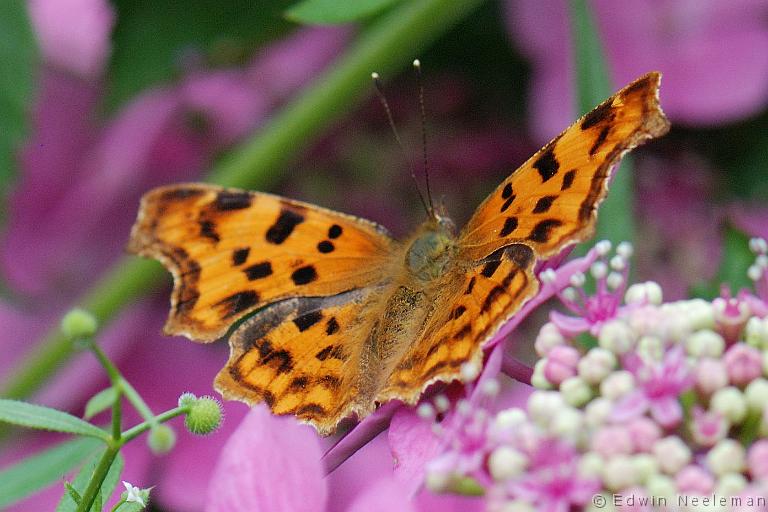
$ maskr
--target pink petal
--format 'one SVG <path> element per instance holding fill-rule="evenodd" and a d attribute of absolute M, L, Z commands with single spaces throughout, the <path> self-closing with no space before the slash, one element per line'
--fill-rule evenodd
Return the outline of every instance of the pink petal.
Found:
<path fill-rule="evenodd" d="M 328 497 L 327 485 L 320 460 L 322 453 L 317 435 L 311 427 L 298 424 L 293 417 L 276 417 L 270 414 L 265 406 L 255 406 L 227 442 L 216 465 L 208 490 L 205 512 L 249 512 L 261 510 L 279 512 L 315 512 L 324 511 Z"/>
<path fill-rule="evenodd" d="M 551 310 L 549 316 L 550 320 L 565 337 L 572 337 L 584 332 L 589 331 L 591 326 L 589 322 L 583 318 L 564 314 L 557 311 Z"/>
<path fill-rule="evenodd" d="M 648 399 L 644 393 L 640 390 L 632 392 L 619 400 L 614 409 L 611 415 L 611 419 L 618 422 L 623 422 L 641 415 L 647 410 L 650 404 Z"/>
<path fill-rule="evenodd" d="M 30 14 L 42 52 L 48 62 L 90 78 L 96 77 L 101 71 L 110 49 L 110 34 L 114 19 L 114 14 L 110 5 L 106 0 L 29 0 Z"/>
<path fill-rule="evenodd" d="M 650 403 L 651 416 L 662 426 L 668 428 L 675 426 L 682 420 L 682 408 L 676 397 L 666 397 L 664 398 L 656 399 Z"/>
<path fill-rule="evenodd" d="M 407 487 L 409 494 L 415 493 L 423 484 L 425 467 L 428 461 L 434 458 L 440 453 L 442 446 L 440 440 L 432 433 L 431 423 L 419 417 L 415 408 L 402 407 L 393 415 L 388 434 L 389 444 L 395 459 L 395 477 Z"/>
<path fill-rule="evenodd" d="M 418 512 L 481 512 L 487 510 L 485 500 L 479 497 L 468 497 L 449 494 L 435 494 L 427 490 L 423 490 L 414 498 Z"/>
<path fill-rule="evenodd" d="M 383 478 L 368 484 L 370 485 L 357 497 L 347 510 L 347 512 L 416 512 L 416 509 L 410 498 L 410 493 L 405 485 L 392 478 Z"/>

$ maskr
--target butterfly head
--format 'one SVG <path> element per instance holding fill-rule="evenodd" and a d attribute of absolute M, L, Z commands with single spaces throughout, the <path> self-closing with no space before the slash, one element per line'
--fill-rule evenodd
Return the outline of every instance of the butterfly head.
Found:
<path fill-rule="evenodd" d="M 441 207 L 432 212 L 432 216 L 423 226 L 412 240 L 407 253 L 407 264 L 412 273 L 422 281 L 431 281 L 444 273 L 446 267 L 452 260 L 454 254 L 456 234 L 456 227 L 452 220 L 444 214 L 444 208 Z"/>

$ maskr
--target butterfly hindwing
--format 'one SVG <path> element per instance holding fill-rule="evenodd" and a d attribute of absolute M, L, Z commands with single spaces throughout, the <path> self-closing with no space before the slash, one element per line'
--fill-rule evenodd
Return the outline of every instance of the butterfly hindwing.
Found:
<path fill-rule="evenodd" d="M 530 246 L 539 258 L 558 253 L 566 244 L 583 240 L 589 236 L 594 228 L 597 206 L 606 194 L 610 170 L 623 154 L 650 138 L 662 135 L 668 131 L 669 124 L 658 104 L 659 73 L 649 73 L 624 88 L 580 119 L 533 156 L 500 185 L 480 206 L 462 231 L 459 242 L 463 258 L 476 259 L 484 257 L 501 247 L 514 243 L 523 243 Z"/>
<path fill-rule="evenodd" d="M 129 245 L 129 251 L 159 259 L 174 275 L 172 306 L 165 329 L 167 334 L 181 334 L 197 340 L 212 340 L 221 336 L 238 318 L 270 303 L 290 297 L 328 296 L 378 283 L 396 245 L 383 229 L 373 223 L 307 204 L 267 194 L 228 189 L 208 184 L 180 184 L 155 189 L 144 196 Z"/>
<path fill-rule="evenodd" d="M 375 299 L 375 294 L 369 289 L 346 292 L 330 297 L 294 298 L 277 302 L 259 311 L 239 325 L 229 338 L 231 352 L 227 366 L 217 375 L 216 388 L 226 398 L 240 400 L 252 404 L 264 401 L 275 414 L 292 414 L 304 421 L 310 422 L 322 433 L 331 433 L 340 420 L 352 413 L 369 413 L 373 406 L 371 400 L 359 396 L 366 376 L 360 372 L 362 349 L 371 329 L 372 318 L 365 313 Z"/>

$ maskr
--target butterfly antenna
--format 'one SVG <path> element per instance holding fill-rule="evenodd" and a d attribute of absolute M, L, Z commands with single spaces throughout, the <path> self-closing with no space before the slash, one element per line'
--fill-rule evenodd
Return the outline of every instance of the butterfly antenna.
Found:
<path fill-rule="evenodd" d="M 413 167 L 405 150 L 393 119 L 392 113 L 384 93 L 379 73 L 373 72 L 371 75 L 378 97 L 385 111 L 391 129 L 394 135 L 396 141 L 402 153 L 410 171 L 411 176 L 415 182 L 417 191 L 421 202 L 427 213 L 431 217 L 434 215 L 430 207 L 425 200 L 418 185 Z"/>
<path fill-rule="evenodd" d="M 427 200 L 428 198 L 430 216 L 435 217 L 434 209 L 430 186 L 429 175 L 427 144 L 426 119 L 424 96 L 424 90 L 422 77 L 420 60 L 415 58 L 413 65 L 416 72 L 419 94 L 419 100 L 421 119 L 421 127 L 423 158 L 423 164 L 426 186 Z"/>

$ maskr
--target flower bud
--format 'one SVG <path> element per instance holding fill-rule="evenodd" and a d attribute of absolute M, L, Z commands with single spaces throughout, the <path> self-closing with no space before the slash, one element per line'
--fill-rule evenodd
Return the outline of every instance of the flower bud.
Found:
<path fill-rule="evenodd" d="M 551 349 L 545 358 L 546 362 L 544 366 L 544 376 L 551 384 L 558 385 L 568 378 L 575 376 L 577 367 L 580 357 L 578 350 L 573 347 L 566 345 L 559 345 Z"/>
<path fill-rule="evenodd" d="M 627 289 L 625 296 L 625 304 L 647 304 L 658 305 L 662 303 L 663 296 L 661 287 L 656 283 L 652 281 L 649 281 L 644 283 L 634 284 Z"/>
<path fill-rule="evenodd" d="M 560 392 L 567 403 L 572 406 L 577 407 L 583 406 L 585 404 L 592 398 L 592 389 L 581 377 L 571 377 L 560 384 Z"/>
<path fill-rule="evenodd" d="M 720 496 L 736 496 L 741 493 L 747 485 L 747 480 L 741 473 L 727 473 L 719 477 L 716 485 L 714 493 Z"/>
<path fill-rule="evenodd" d="M 697 331 L 690 335 L 685 340 L 685 344 L 686 352 L 690 355 L 697 358 L 707 357 L 716 358 L 721 356 L 725 348 L 725 341 L 721 335 L 711 330 L 706 329 Z"/>
<path fill-rule="evenodd" d="M 749 409 L 756 412 L 762 411 L 768 407 L 768 380 L 761 378 L 753 381 L 747 386 L 744 392 L 744 395 Z"/>
<path fill-rule="evenodd" d="M 766 318 L 751 317 L 747 322 L 745 329 L 745 341 L 750 345 L 762 350 L 768 350 L 768 317 Z"/>
<path fill-rule="evenodd" d="M 691 457 L 691 452 L 687 445 L 677 436 L 668 436 L 656 442 L 653 447 L 653 453 L 662 471 L 668 474 L 673 475 L 677 474 L 681 469 L 690 463 Z"/>
<path fill-rule="evenodd" d="M 632 453 L 634 448 L 630 434 L 624 426 L 603 426 L 596 431 L 591 437 L 590 444 L 590 449 L 595 452 L 606 458 L 614 457 L 618 455 L 627 455 Z"/>
<path fill-rule="evenodd" d="M 627 429 L 630 434 L 635 450 L 642 452 L 650 452 L 653 448 L 654 444 L 661 438 L 662 432 L 660 427 L 657 423 L 646 417 L 639 417 L 630 421 L 627 425 Z"/>
<path fill-rule="evenodd" d="M 729 420 L 733 424 L 739 424 L 745 417 L 747 410 L 747 406 L 746 401 L 743 395 L 737 388 L 731 386 L 718 390 L 712 397 L 710 403 L 711 410 L 716 411 Z"/>
<path fill-rule="evenodd" d="M 555 324 L 550 321 L 542 326 L 536 338 L 534 345 L 535 351 L 540 357 L 544 357 L 548 355 L 549 351 L 558 346 L 566 344 L 566 340 Z"/>
<path fill-rule="evenodd" d="M 753 479 L 759 480 L 757 479 L 768 481 L 768 439 L 762 439 L 757 441 L 749 448 L 747 460 L 749 472 Z"/>
<path fill-rule="evenodd" d="M 531 377 L 531 382 L 532 386 L 538 389 L 545 390 L 552 389 L 553 385 L 546 378 L 544 374 L 544 370 L 547 360 L 544 358 L 539 360 L 535 363 L 533 373 Z"/>
<path fill-rule="evenodd" d="M 624 455 L 614 457 L 607 461 L 603 473 L 603 481 L 608 490 L 617 491 L 636 485 L 640 480 L 637 470 L 633 462 L 632 458 Z"/>
<path fill-rule="evenodd" d="M 718 476 L 733 472 L 738 473 L 744 471 L 746 460 L 745 448 L 739 443 L 732 439 L 724 439 L 719 442 L 707 453 L 706 458 L 707 465 L 712 472 Z"/>
<path fill-rule="evenodd" d="M 167 425 L 162 424 L 156 426 L 151 429 L 147 440 L 149 448 L 155 455 L 159 455 L 167 453 L 174 447 L 176 440 L 176 435 L 173 429 Z"/>
<path fill-rule="evenodd" d="M 611 373 L 600 385 L 600 392 L 602 396 L 610 400 L 614 401 L 627 394 L 635 388 L 635 380 L 632 374 L 625 370 L 620 370 Z"/>
<path fill-rule="evenodd" d="M 631 329 L 627 323 L 621 320 L 614 319 L 605 323 L 600 330 L 598 340 L 601 347 L 619 355 L 624 354 L 633 347 L 636 337 L 636 333 Z"/>
<path fill-rule="evenodd" d="M 94 336 L 98 328 L 98 322 L 95 316 L 90 312 L 79 308 L 75 308 L 66 313 L 61 322 L 61 329 L 63 334 L 70 339 L 82 339 Z"/>
<path fill-rule="evenodd" d="M 757 349 L 743 343 L 736 343 L 728 349 L 724 357 L 725 366 L 731 383 L 738 386 L 742 386 L 759 377 L 762 373 L 762 353 Z"/>
<path fill-rule="evenodd" d="M 519 476 L 524 470 L 528 462 L 526 457 L 518 451 L 508 446 L 502 446 L 492 451 L 488 460 L 489 471 L 494 479 L 498 481 L 504 481 Z"/>
<path fill-rule="evenodd" d="M 675 482 L 676 486 L 680 492 L 686 494 L 707 495 L 712 493 L 715 485 L 715 480 L 712 475 L 701 467 L 695 464 L 691 464 L 682 469 L 675 477 Z"/>
<path fill-rule="evenodd" d="M 616 366 L 617 362 L 616 356 L 610 351 L 600 347 L 596 347 L 589 350 L 585 356 L 578 362 L 578 375 L 585 381 L 590 384 L 598 384 L 609 375 Z"/>
<path fill-rule="evenodd" d="M 222 419 L 222 413 L 221 404 L 214 398 L 205 396 L 198 399 L 191 405 L 190 409 L 185 418 L 185 425 L 191 433 L 199 435 L 207 435 L 212 433 L 220 426 Z"/>
<path fill-rule="evenodd" d="M 725 387 L 728 385 L 728 375 L 724 364 L 721 360 L 705 358 L 698 361 L 694 368 L 694 375 L 697 389 L 703 394 L 708 396 Z"/>

